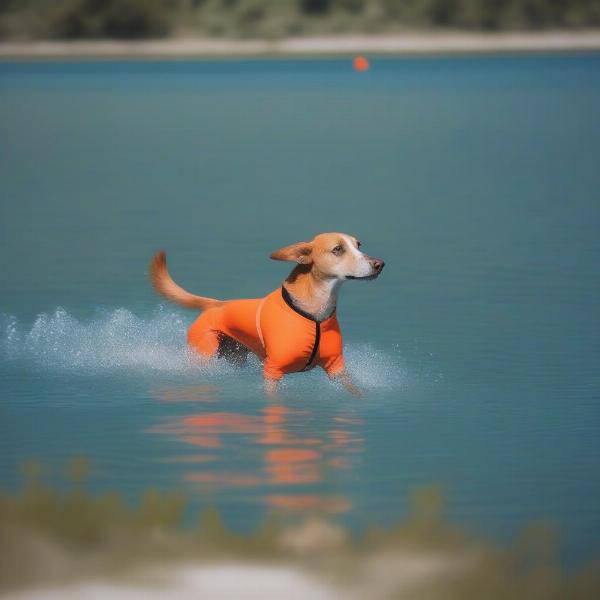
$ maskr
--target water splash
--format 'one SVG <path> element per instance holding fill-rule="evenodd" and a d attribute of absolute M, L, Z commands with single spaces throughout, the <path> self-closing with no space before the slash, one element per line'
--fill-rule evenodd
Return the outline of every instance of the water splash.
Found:
<path fill-rule="evenodd" d="M 407 374 L 398 355 L 390 355 L 382 352 L 367 344 L 350 344 L 345 351 L 345 356 L 347 367 L 359 387 L 371 389 L 387 389 L 393 387 L 399 387 L 407 382 Z"/>
<path fill-rule="evenodd" d="M 148 319 L 140 318 L 127 309 L 121 308 L 99 314 L 88 322 L 80 321 L 62 308 L 57 308 L 52 314 L 41 313 L 29 329 L 21 327 L 13 315 L 0 315 L 0 351 L 7 360 L 28 360 L 41 367 L 58 370 L 102 371 L 120 369 L 135 369 L 169 371 L 188 370 L 197 366 L 186 347 L 186 325 L 178 314 L 160 308 Z"/>
<path fill-rule="evenodd" d="M 81 321 L 62 308 L 58 308 L 52 313 L 41 313 L 29 327 L 23 325 L 12 315 L 0 314 L 0 358 L 4 361 L 22 360 L 44 370 L 89 373 L 128 371 L 170 373 L 197 373 L 225 375 L 235 370 L 224 361 L 202 361 L 187 348 L 186 339 L 188 325 L 179 314 L 161 306 L 148 317 L 142 318 L 123 308 L 97 313 L 91 320 Z M 403 383 L 405 375 L 397 356 L 385 354 L 369 345 L 351 344 L 345 350 L 347 365 L 359 386 L 371 389 L 395 387 Z M 323 380 L 323 375 L 318 368 L 303 375 L 304 381 Z M 249 360 L 249 368 L 257 372 L 260 367 L 257 360 Z"/>

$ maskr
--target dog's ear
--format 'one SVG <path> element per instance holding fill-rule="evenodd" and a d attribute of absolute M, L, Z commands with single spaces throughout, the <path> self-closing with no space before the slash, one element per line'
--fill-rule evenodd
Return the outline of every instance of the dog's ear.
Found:
<path fill-rule="evenodd" d="M 270 256 L 271 259 L 278 260 L 296 262 L 300 264 L 309 264 L 312 260 L 312 246 L 311 242 L 300 242 L 284 247 L 274 252 Z"/>

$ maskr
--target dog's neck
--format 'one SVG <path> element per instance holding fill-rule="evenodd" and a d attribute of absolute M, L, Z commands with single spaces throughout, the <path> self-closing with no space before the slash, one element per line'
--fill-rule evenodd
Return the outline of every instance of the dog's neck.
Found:
<path fill-rule="evenodd" d="M 313 271 L 310 265 L 297 265 L 285 281 L 284 286 L 298 307 L 319 321 L 325 320 L 332 315 L 336 307 L 338 294 L 343 281 L 337 278 L 325 277 Z"/>

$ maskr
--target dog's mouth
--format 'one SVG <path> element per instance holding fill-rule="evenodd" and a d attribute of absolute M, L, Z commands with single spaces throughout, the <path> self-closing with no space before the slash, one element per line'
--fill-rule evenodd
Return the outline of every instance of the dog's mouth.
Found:
<path fill-rule="evenodd" d="M 376 279 L 380 274 L 381 270 L 378 271 L 368 276 L 358 277 L 347 275 L 346 278 L 348 280 L 361 280 L 365 281 L 372 280 Z"/>

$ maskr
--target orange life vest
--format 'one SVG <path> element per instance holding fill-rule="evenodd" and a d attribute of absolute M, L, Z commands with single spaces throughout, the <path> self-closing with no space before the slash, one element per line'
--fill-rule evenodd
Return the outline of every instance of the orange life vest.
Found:
<path fill-rule="evenodd" d="M 189 329 L 188 344 L 202 355 L 211 356 L 216 355 L 221 335 L 229 336 L 248 348 L 264 361 L 264 375 L 270 379 L 280 379 L 284 374 L 308 370 L 318 365 L 324 369 L 329 376 L 334 376 L 344 369 L 344 363 L 341 332 L 335 313 L 323 321 L 318 321 L 295 305 L 286 289 L 283 287 L 260 299 L 233 300 L 219 307 L 209 309 L 202 313 Z"/>

